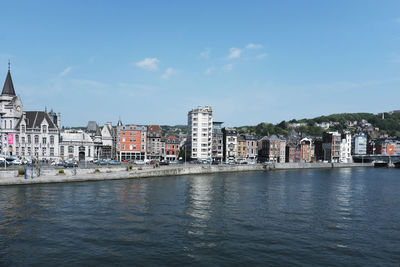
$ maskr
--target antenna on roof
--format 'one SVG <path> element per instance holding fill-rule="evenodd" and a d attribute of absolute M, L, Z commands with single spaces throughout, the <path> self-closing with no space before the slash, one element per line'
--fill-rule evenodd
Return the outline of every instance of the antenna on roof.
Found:
<path fill-rule="evenodd" d="M 8 71 L 10 71 L 10 58 L 8 61 Z"/>

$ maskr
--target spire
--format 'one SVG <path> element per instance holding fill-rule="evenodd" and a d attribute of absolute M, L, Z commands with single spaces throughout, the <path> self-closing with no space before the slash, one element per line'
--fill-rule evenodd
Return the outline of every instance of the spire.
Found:
<path fill-rule="evenodd" d="M 7 75 L 3 88 L 1 95 L 10 95 L 14 96 L 16 95 L 15 92 L 11 76 L 10 71 L 10 62 L 9 60 L 8 67 L 8 71 Z"/>

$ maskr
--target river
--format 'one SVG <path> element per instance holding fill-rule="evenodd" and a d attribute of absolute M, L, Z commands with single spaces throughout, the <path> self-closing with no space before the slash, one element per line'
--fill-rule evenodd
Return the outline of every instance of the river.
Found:
<path fill-rule="evenodd" d="M 212 174 L 111 181 L 13 186 L 0 187 L 0 266 L 39 265 L 46 266 L 161 265 L 234 265 L 315 266 L 319 265 L 352 266 L 400 266 L 400 169 L 346 168 Z"/>

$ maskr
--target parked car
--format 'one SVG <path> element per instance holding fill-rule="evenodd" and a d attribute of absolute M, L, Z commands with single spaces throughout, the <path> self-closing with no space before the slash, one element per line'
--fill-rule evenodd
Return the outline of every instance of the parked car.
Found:
<path fill-rule="evenodd" d="M 0 160 L 0 167 L 4 167 L 6 164 L 6 167 L 11 166 L 11 165 L 8 161 L 2 160 Z"/>
<path fill-rule="evenodd" d="M 169 165 L 169 161 L 167 160 L 162 160 L 164 161 L 160 161 L 159 165 Z"/>
<path fill-rule="evenodd" d="M 71 161 L 68 161 L 64 162 L 64 167 L 67 168 L 78 167 L 78 163 L 76 162 Z"/>
<path fill-rule="evenodd" d="M 122 163 L 120 161 L 114 160 L 110 160 L 108 163 L 108 164 L 113 165 L 119 165 Z"/>
<path fill-rule="evenodd" d="M 142 160 L 136 160 L 134 163 L 138 165 L 143 165 L 146 163 Z"/>
<path fill-rule="evenodd" d="M 17 159 L 11 162 L 13 163 L 11 164 L 16 165 L 21 165 L 24 163 L 19 159 Z"/>

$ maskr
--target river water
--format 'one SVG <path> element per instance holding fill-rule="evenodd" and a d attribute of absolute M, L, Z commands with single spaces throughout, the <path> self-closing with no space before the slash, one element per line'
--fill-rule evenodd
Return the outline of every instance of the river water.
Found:
<path fill-rule="evenodd" d="M 343 169 L 255 172 L 200 175 L 94 182 L 0 187 L 0 266 L 17 266 L 26 265 L 49 266 L 156 265 L 236 265 L 313 266 L 320 265 L 351 266 L 400 266 L 400 169 L 353 168 Z"/>

